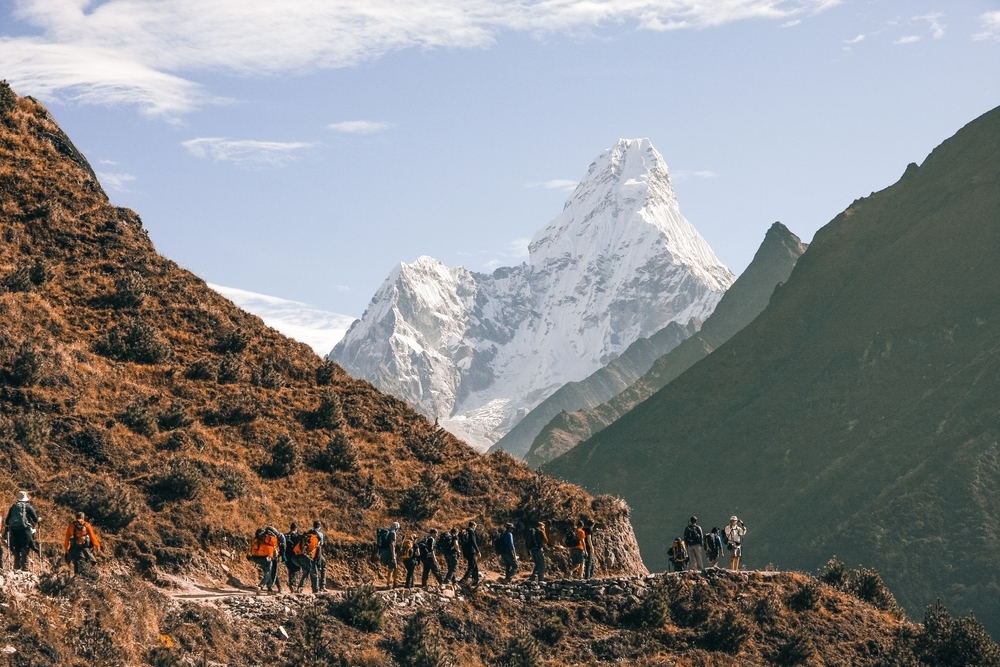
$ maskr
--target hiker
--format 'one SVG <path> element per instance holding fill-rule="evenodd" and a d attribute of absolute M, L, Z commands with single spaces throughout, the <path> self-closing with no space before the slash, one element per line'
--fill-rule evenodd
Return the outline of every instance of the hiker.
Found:
<path fill-rule="evenodd" d="M 457 527 L 453 527 L 450 531 L 442 534 L 438 544 L 438 549 L 445 559 L 447 567 L 444 583 L 455 583 L 457 577 L 456 572 L 458 565 L 459 546 L 458 539 L 458 531 Z"/>
<path fill-rule="evenodd" d="M 319 541 L 314 564 L 317 576 L 317 584 L 315 592 L 321 592 L 325 590 L 326 582 L 326 562 L 324 554 L 325 535 L 322 531 L 323 526 L 320 520 L 313 521 L 313 531 L 317 534 Z"/>
<path fill-rule="evenodd" d="M 730 569 L 734 570 L 738 570 L 741 556 L 741 542 L 747 531 L 745 524 L 734 515 L 730 519 L 730 524 L 724 528 L 724 535 L 730 555 Z"/>
<path fill-rule="evenodd" d="M 433 574 L 440 588 L 443 582 L 439 571 L 434 553 L 437 547 L 437 537 L 438 533 L 437 529 L 431 529 L 427 537 L 420 541 L 418 545 L 418 556 L 422 565 L 422 580 L 421 587 L 426 589 L 428 580 L 430 574 Z"/>
<path fill-rule="evenodd" d="M 310 529 L 302 534 L 292 550 L 292 557 L 301 572 L 298 582 L 292 588 L 293 593 L 301 594 L 307 576 L 311 585 L 311 589 L 314 594 L 319 593 L 318 576 L 316 562 L 319 556 L 320 546 L 320 536 L 316 529 Z"/>
<path fill-rule="evenodd" d="M 397 564 L 396 543 L 397 533 L 400 528 L 400 524 L 394 521 L 388 529 L 382 528 L 377 530 L 376 539 L 376 546 L 379 552 L 380 564 L 387 568 L 386 573 L 386 588 L 390 589 L 394 588 L 398 585 L 397 576 L 398 571 Z"/>
<path fill-rule="evenodd" d="M 418 552 L 416 545 L 416 534 L 411 534 L 408 538 L 403 541 L 401 551 L 403 564 L 406 570 L 407 574 L 404 586 L 407 588 L 412 588 L 414 584 L 414 574 Z"/>
<path fill-rule="evenodd" d="M 64 554 L 65 560 L 72 570 L 75 576 L 80 574 L 82 563 L 92 564 L 97 562 L 92 550 L 100 548 L 100 541 L 93 528 L 86 520 L 84 512 L 77 512 L 75 520 L 68 525 L 64 542 Z"/>
<path fill-rule="evenodd" d="M 467 563 L 467 569 L 463 576 L 459 581 L 460 584 L 465 584 L 471 577 L 473 586 L 478 586 L 480 575 L 478 564 L 478 559 L 481 555 L 476 530 L 477 525 L 474 521 L 470 521 L 467 528 L 460 537 L 460 545 L 463 557 Z"/>
<path fill-rule="evenodd" d="M 536 579 L 540 583 L 544 581 L 545 571 L 545 558 L 544 551 L 545 547 L 548 543 L 548 537 L 545 528 L 545 523 L 540 520 L 535 528 L 530 529 L 527 540 L 527 546 L 534 564 L 534 568 L 528 580 L 530 582 Z"/>
<path fill-rule="evenodd" d="M 712 568 L 717 568 L 719 559 L 723 551 L 723 542 L 717 527 L 713 527 L 710 532 L 705 537 L 705 555 L 709 565 L 708 566 Z"/>
<path fill-rule="evenodd" d="M 3 548 L 4 540 L 0 538 L 0 570 L 4 569 L 4 555 Z M 0 518 L 0 535 L 5 534 L 3 518 Z"/>
<path fill-rule="evenodd" d="M 677 537 L 668 551 L 668 555 L 671 563 L 673 572 L 684 572 L 685 566 L 689 559 L 687 548 L 683 540 L 679 537 Z"/>
<path fill-rule="evenodd" d="M 702 528 L 698 525 L 696 516 L 692 516 L 684 532 L 683 540 L 687 548 L 690 561 L 690 569 L 697 568 L 704 572 L 705 566 L 703 547 L 704 541 L 704 534 Z"/>
<path fill-rule="evenodd" d="M 586 534 L 584 530 L 584 525 L 582 520 L 577 520 L 570 544 L 571 548 L 570 554 L 572 567 L 571 570 L 571 578 L 583 578 L 584 572 L 584 565 L 586 550 Z"/>
<path fill-rule="evenodd" d="M 514 525 L 507 522 L 504 532 L 499 536 L 496 544 L 505 572 L 503 583 L 509 583 L 519 570 L 518 558 L 515 550 L 514 531 Z"/>
<path fill-rule="evenodd" d="M 294 587 L 295 575 L 299 573 L 301 569 L 295 560 L 292 551 L 301 538 L 301 534 L 298 530 L 296 522 L 291 522 L 289 532 L 284 535 L 285 545 L 282 555 L 282 560 L 288 572 L 288 586 L 290 591 L 294 591 Z"/>
<path fill-rule="evenodd" d="M 30 551 L 37 550 L 40 558 L 40 546 L 36 546 L 34 536 L 40 520 L 31 504 L 27 492 L 21 490 L 16 493 L 16 501 L 8 511 L 3 527 L 7 538 L 9 548 L 14 556 L 14 568 L 20 570 L 28 570 L 28 556 Z"/>
<path fill-rule="evenodd" d="M 585 556 L 584 579 L 592 579 L 596 564 L 596 551 L 595 553 L 592 537 L 593 533 L 596 528 L 596 524 L 590 520 L 584 521 L 585 545 Z"/>
<path fill-rule="evenodd" d="M 281 563 L 285 558 L 285 554 L 287 551 L 287 544 L 285 536 L 276 527 L 268 525 L 265 529 L 268 533 L 274 536 L 278 541 L 278 553 L 271 561 L 271 580 L 278 594 L 282 592 L 279 576 L 279 567 Z"/>
<path fill-rule="evenodd" d="M 277 530 L 269 526 L 257 529 L 251 543 L 248 559 L 259 566 L 262 576 L 255 590 L 259 592 L 265 589 L 270 592 L 273 588 L 275 567 L 274 563 L 280 555 L 280 542 Z"/>

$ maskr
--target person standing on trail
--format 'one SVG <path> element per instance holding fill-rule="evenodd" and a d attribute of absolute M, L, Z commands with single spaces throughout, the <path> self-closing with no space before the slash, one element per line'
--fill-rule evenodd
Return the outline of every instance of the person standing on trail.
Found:
<path fill-rule="evenodd" d="M 478 559 L 481 555 L 477 534 L 475 529 L 477 525 L 474 521 L 470 521 L 467 528 L 460 538 L 460 544 L 463 556 L 467 563 L 467 569 L 463 576 L 459 581 L 460 584 L 465 584 L 471 577 L 473 586 L 478 586 L 480 575 L 478 564 Z"/>
<path fill-rule="evenodd" d="M 681 538 L 677 536 L 668 551 L 668 555 L 670 560 L 673 572 L 683 572 L 689 559 L 688 552 L 685 544 Z"/>
<path fill-rule="evenodd" d="M 426 537 L 418 543 L 418 556 L 422 565 L 422 580 L 421 587 L 426 589 L 428 580 L 430 574 L 434 575 L 439 587 L 442 585 L 443 581 L 440 574 L 435 556 L 435 551 L 437 548 L 437 539 L 438 533 L 437 529 L 431 529 Z"/>
<path fill-rule="evenodd" d="M 576 522 L 573 538 L 570 542 L 571 547 L 570 552 L 572 569 L 571 570 L 571 578 L 578 579 L 583 578 L 584 572 L 586 552 L 586 534 L 584 530 L 584 525 L 582 519 Z"/>
<path fill-rule="evenodd" d="M 263 527 L 257 529 L 251 543 L 248 559 L 258 565 L 262 575 L 257 588 L 258 593 L 266 589 L 271 592 L 273 588 L 274 562 L 280 555 L 280 543 L 278 530 L 269 527 Z"/>
<path fill-rule="evenodd" d="M 310 529 L 302 534 L 299 540 L 292 550 L 293 558 L 301 572 L 300 578 L 292 592 L 301 594 L 307 575 L 311 585 L 311 589 L 314 594 L 319 592 L 318 578 L 316 563 L 320 549 L 320 536 L 316 529 Z"/>
<path fill-rule="evenodd" d="M 281 556 L 283 562 L 288 572 L 288 586 L 290 591 L 294 591 L 295 583 L 295 575 L 299 573 L 300 569 L 294 558 L 292 551 L 295 546 L 301 540 L 301 534 L 297 528 L 297 524 L 293 522 L 290 526 L 289 532 L 284 535 L 285 547 Z"/>
<path fill-rule="evenodd" d="M 321 592 L 325 590 L 326 582 L 326 560 L 324 554 L 325 535 L 322 531 L 323 526 L 320 520 L 313 521 L 313 531 L 317 534 L 319 541 L 316 559 L 314 563 L 317 575 L 317 591 Z"/>
<path fill-rule="evenodd" d="M 36 550 L 34 535 L 37 527 L 40 523 L 40 519 L 31 504 L 27 492 L 21 490 L 16 493 L 16 501 L 8 511 L 3 527 L 8 541 L 8 545 L 14 556 L 14 568 L 18 570 L 28 570 L 29 551 Z M 40 552 L 40 546 L 36 549 Z"/>
<path fill-rule="evenodd" d="M 723 542 L 717 527 L 713 527 L 710 532 L 705 537 L 705 555 L 708 562 L 708 567 L 713 568 L 717 568 L 718 561 L 723 551 Z"/>
<path fill-rule="evenodd" d="M 404 588 L 412 588 L 414 584 L 414 574 L 416 563 L 417 554 L 416 541 L 416 534 L 411 534 L 408 538 L 403 541 L 400 553 L 402 554 L 402 561 L 407 573 Z"/>
<path fill-rule="evenodd" d="M 444 583 L 455 583 L 457 578 L 456 572 L 458 565 L 459 546 L 458 539 L 458 528 L 453 526 L 450 532 L 446 532 L 441 535 L 438 548 L 445 558 L 447 569 L 444 579 Z"/>
<path fill-rule="evenodd" d="M 515 548 L 514 533 L 514 523 L 507 523 L 504 532 L 499 536 L 497 544 L 497 550 L 505 571 L 505 576 L 502 583 L 509 583 L 519 570 L 518 560 Z"/>
<path fill-rule="evenodd" d="M 698 525 L 696 516 L 692 516 L 684 532 L 683 540 L 687 548 L 690 561 L 690 569 L 696 568 L 701 571 L 705 570 L 704 551 L 703 553 L 704 534 L 702 528 Z"/>
<path fill-rule="evenodd" d="M 92 550 L 100 549 L 100 541 L 93 528 L 86 520 L 84 512 L 77 512 L 75 521 L 71 522 L 67 528 L 64 543 L 64 556 L 67 563 L 72 569 L 75 576 L 81 573 L 81 563 L 93 564 L 97 562 Z"/>
<path fill-rule="evenodd" d="M 596 528 L 595 523 L 591 520 L 584 521 L 585 545 L 585 555 L 584 578 L 591 579 L 594 574 L 596 563 L 596 554 L 593 542 L 593 533 Z"/>
<path fill-rule="evenodd" d="M 745 524 L 734 515 L 730 519 L 729 525 L 724 528 L 724 535 L 730 555 L 730 569 L 734 570 L 738 570 L 741 556 L 741 546 L 742 540 L 747 531 Z"/>
<path fill-rule="evenodd" d="M 540 583 L 544 581 L 545 571 L 545 558 L 544 551 L 545 547 L 548 543 L 548 537 L 545 528 L 545 522 L 539 521 L 536 527 L 529 530 L 527 544 L 534 566 L 533 570 L 528 580 L 530 582 L 536 579 Z"/>
<path fill-rule="evenodd" d="M 393 522 L 389 529 L 378 529 L 376 537 L 376 546 L 379 552 L 380 564 L 386 568 L 386 589 L 395 588 L 398 584 L 398 569 L 396 547 L 397 535 L 400 525 L 398 522 Z"/>
<path fill-rule="evenodd" d="M 271 582 L 276 588 L 277 593 L 281 593 L 281 585 L 279 575 L 279 566 L 282 561 L 287 550 L 287 543 L 284 535 L 274 526 L 268 525 L 265 529 L 268 533 L 274 536 L 278 541 L 278 552 L 276 556 L 271 559 Z"/>

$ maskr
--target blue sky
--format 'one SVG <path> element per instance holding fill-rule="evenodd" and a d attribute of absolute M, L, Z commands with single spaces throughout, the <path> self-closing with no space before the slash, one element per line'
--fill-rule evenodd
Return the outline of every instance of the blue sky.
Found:
<path fill-rule="evenodd" d="M 1000 104 L 1000 2 L 857 0 L 530 0 L 514 3 L 491 0 L 368 0 L 255 2 L 251 0 L 0 0 L 0 73 L 19 93 L 39 96 L 90 160 L 115 204 L 137 209 L 162 253 L 214 283 L 305 302 L 358 317 L 393 265 L 425 254 L 478 271 L 525 260 L 525 240 L 560 211 L 568 192 L 597 154 L 621 137 L 649 137 L 670 166 L 682 211 L 735 273 L 746 267 L 770 223 L 779 219 L 805 240 L 856 198 L 887 186 L 965 123 Z"/>

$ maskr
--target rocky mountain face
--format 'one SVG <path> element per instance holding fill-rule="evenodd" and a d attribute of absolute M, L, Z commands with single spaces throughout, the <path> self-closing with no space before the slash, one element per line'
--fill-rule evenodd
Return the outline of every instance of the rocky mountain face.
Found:
<path fill-rule="evenodd" d="M 750 527 L 743 551 L 747 565 L 811 569 L 833 552 L 848 562 L 877 566 L 905 608 L 913 610 L 939 599 L 953 608 L 972 609 L 996 637 L 1000 634 L 1000 534 L 1000 403 L 1000 213 L 1000 108 L 974 120 L 934 150 L 919 167 L 911 163 L 897 184 L 857 200 L 819 232 L 785 284 L 776 290 L 764 312 L 720 348 L 610 426 L 542 468 L 549 473 L 629 500 L 644 558 L 654 569 L 664 566 L 669 525 L 683 526 L 692 513 L 718 526 L 734 512 Z"/>
<path fill-rule="evenodd" d="M 557 457 L 611 424 L 717 348 L 754 319 L 766 307 L 775 288 L 787 279 L 806 246 L 781 223 L 776 222 L 768 231 L 753 260 L 728 291 L 700 330 L 645 367 L 642 377 L 623 387 L 600 403 L 596 399 L 603 394 L 589 389 L 595 380 L 601 388 L 610 386 L 602 376 L 605 368 L 579 384 L 581 390 L 572 384 L 565 386 L 537 407 L 495 446 L 504 448 L 508 441 L 523 448 L 525 439 L 534 434 L 521 458 L 535 468 Z M 626 358 L 627 353 L 606 368 Z"/>
<path fill-rule="evenodd" d="M 634 341 L 651 336 L 673 322 L 685 328 L 691 320 L 705 320 L 734 278 L 680 211 L 663 159 L 647 140 L 623 140 L 597 158 L 558 216 L 535 235 L 529 246 L 530 262 L 485 275 L 447 266 L 429 256 L 395 268 L 375 295 L 361 320 L 357 321 L 329 356 L 351 373 L 404 400 L 480 450 L 488 448 L 515 425 L 529 410 L 568 382 L 581 380 L 623 353 Z"/>
<path fill-rule="evenodd" d="M 779 223 L 775 223 L 766 235 L 752 262 L 726 293 L 702 328 L 693 321 L 680 339 L 670 325 L 648 339 L 637 340 L 625 353 L 583 380 L 566 384 L 537 406 L 490 450 L 503 449 L 536 467 L 561 454 L 613 421 L 650 395 L 734 334 L 763 310 L 775 286 L 787 278 L 805 247 L 798 238 Z"/>

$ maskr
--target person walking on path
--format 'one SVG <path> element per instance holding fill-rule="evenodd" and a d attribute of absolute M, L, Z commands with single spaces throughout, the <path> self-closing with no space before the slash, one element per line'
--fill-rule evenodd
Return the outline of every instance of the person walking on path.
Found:
<path fill-rule="evenodd" d="M 406 571 L 405 588 L 412 588 L 414 584 L 414 574 L 417 556 L 416 538 L 416 534 L 413 534 L 403 541 L 400 553 L 402 554 L 402 561 Z"/>
<path fill-rule="evenodd" d="M 504 531 L 498 539 L 498 550 L 505 573 L 503 583 L 509 583 L 519 570 L 519 564 L 515 548 L 514 533 L 514 527 L 513 523 L 507 523 Z"/>
<path fill-rule="evenodd" d="M 460 584 L 465 584 L 471 577 L 473 586 L 478 586 L 480 577 L 478 559 L 481 555 L 476 529 L 477 525 L 474 521 L 470 521 L 467 528 L 464 532 L 460 539 L 460 544 L 463 556 L 466 561 L 467 565 L 466 571 L 459 581 Z"/>
<path fill-rule="evenodd" d="M 317 534 L 319 542 L 314 563 L 317 575 L 317 584 L 315 592 L 321 592 L 325 590 L 326 584 L 326 572 L 327 566 L 324 554 L 325 535 L 322 531 L 323 525 L 319 520 L 313 521 L 313 531 Z"/>
<path fill-rule="evenodd" d="M 437 537 L 438 533 L 437 529 L 431 529 L 428 534 L 418 545 L 418 555 L 422 564 L 421 588 L 426 588 L 430 573 L 434 575 L 439 587 L 441 586 L 443 582 L 437 564 L 435 556 L 435 552 L 437 548 Z"/>
<path fill-rule="evenodd" d="M 401 525 L 397 522 L 393 522 L 389 529 L 379 529 L 377 536 L 377 545 L 381 565 L 386 568 L 385 580 L 387 589 L 395 588 L 398 584 L 398 566 L 396 548 L 397 534 Z"/>
<path fill-rule="evenodd" d="M 445 532 L 441 537 L 439 541 L 439 551 L 444 555 L 447 567 L 446 575 L 443 582 L 455 584 L 457 577 L 456 571 L 458 566 L 459 547 L 457 527 L 453 527 L 450 532 Z"/>
<path fill-rule="evenodd" d="M 596 554 L 593 541 L 593 533 L 596 528 L 595 522 L 588 520 L 584 522 L 585 544 L 585 555 L 584 578 L 589 579 L 593 578 L 596 565 Z"/>
<path fill-rule="evenodd" d="M 708 567 L 717 569 L 718 561 L 724 549 L 723 542 L 717 527 L 713 527 L 710 532 L 705 537 L 705 555 L 708 562 Z"/>
<path fill-rule="evenodd" d="M 297 545 L 301 538 L 301 533 L 298 531 L 297 524 L 293 522 L 290 526 L 289 532 L 284 535 L 285 545 L 281 558 L 288 572 L 288 584 L 289 590 L 294 592 L 295 583 L 295 575 L 299 573 L 300 569 L 294 558 L 293 549 Z"/>
<path fill-rule="evenodd" d="M 294 560 L 301 572 L 299 580 L 292 590 L 293 593 L 302 593 L 305 581 L 308 576 L 311 585 L 311 589 L 314 594 L 319 592 L 318 578 L 316 566 L 316 561 L 320 547 L 320 537 L 315 529 L 310 529 L 302 534 L 299 540 L 292 550 Z"/>
<path fill-rule="evenodd" d="M 274 563 L 280 554 L 280 543 L 278 531 L 269 526 L 257 529 L 251 543 L 248 558 L 258 566 L 261 572 L 261 578 L 257 587 L 258 592 L 265 590 L 269 591 L 273 590 Z"/>
<path fill-rule="evenodd" d="M 28 570 L 29 552 L 36 549 L 34 535 L 40 523 L 40 519 L 31 504 L 27 492 L 21 490 L 16 493 L 16 500 L 7 513 L 3 528 L 7 537 L 9 547 L 14 556 L 14 568 L 18 570 Z"/>
<path fill-rule="evenodd" d="M 689 559 L 688 551 L 685 544 L 681 538 L 677 536 L 668 551 L 668 555 L 670 560 L 673 572 L 683 572 Z"/>
<path fill-rule="evenodd" d="M 703 548 L 704 538 L 704 534 L 702 528 L 698 525 L 696 515 L 690 518 L 689 524 L 685 529 L 683 539 L 688 551 L 690 566 L 689 570 L 696 568 L 701 571 L 705 571 L 705 564 Z"/>
<path fill-rule="evenodd" d="M 75 576 L 81 573 L 81 563 L 93 564 L 97 562 L 92 550 L 100 549 L 100 541 L 92 526 L 86 521 L 84 512 L 77 512 L 75 521 L 71 522 L 67 528 L 64 543 L 64 556 L 67 563 L 71 568 Z"/>
<path fill-rule="evenodd" d="M 724 528 L 724 535 L 730 555 L 730 570 L 738 570 L 741 557 L 741 546 L 742 540 L 747 531 L 745 524 L 734 515 L 730 519 L 730 524 Z"/>
<path fill-rule="evenodd" d="M 573 541 L 571 543 L 571 562 L 572 566 L 571 573 L 571 578 L 579 579 L 584 577 L 584 565 L 586 550 L 586 534 L 584 530 L 584 525 L 582 519 L 576 522 Z"/>
<path fill-rule="evenodd" d="M 536 527 L 529 531 L 527 542 L 528 549 L 534 564 L 534 568 L 528 580 L 530 582 L 536 579 L 540 583 L 544 581 L 545 573 L 545 547 L 548 543 L 548 537 L 545 528 L 545 522 L 539 521 Z"/>

